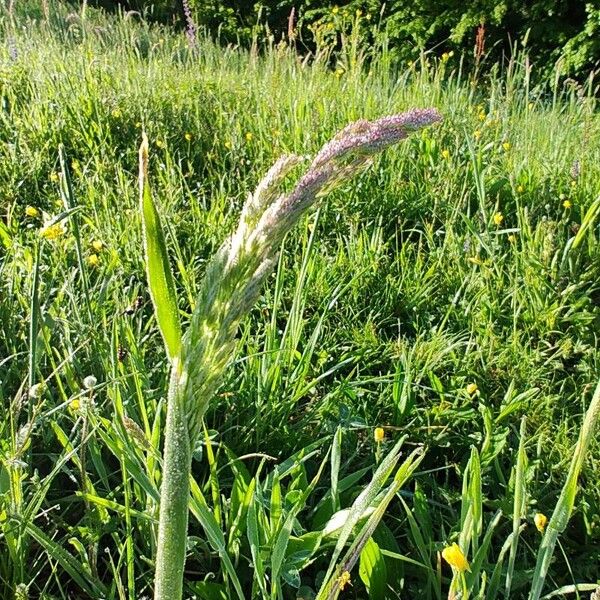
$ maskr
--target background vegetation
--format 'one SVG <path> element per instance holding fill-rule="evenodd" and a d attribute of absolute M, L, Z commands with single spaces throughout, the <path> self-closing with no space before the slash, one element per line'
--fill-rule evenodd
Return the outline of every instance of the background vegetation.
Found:
<path fill-rule="evenodd" d="M 340 30 L 348 31 L 360 24 L 362 37 L 371 40 L 384 31 L 393 56 L 402 61 L 413 60 L 424 50 L 434 51 L 438 56 L 445 52 L 461 53 L 470 65 L 479 62 L 482 52 L 488 53 L 494 62 L 511 54 L 516 43 L 525 47 L 531 59 L 544 66 L 545 75 L 550 76 L 558 60 L 560 72 L 585 79 L 591 69 L 597 69 L 600 61 L 600 4 L 597 0 L 588 2 L 577 0 L 536 0 L 525 2 L 514 0 L 481 0 L 466 3 L 453 0 L 340 0 L 276 0 L 268 2 L 251 0 L 189 0 L 194 22 L 207 28 L 222 41 L 249 45 L 252 39 L 272 36 L 276 42 L 286 35 L 292 21 L 301 45 L 311 50 L 321 35 L 337 36 Z M 106 9 L 118 6 L 140 11 L 160 20 L 185 22 L 181 0 L 99 0 Z"/>
<path fill-rule="evenodd" d="M 248 598 L 257 597 L 277 573 L 283 598 L 310 598 L 325 570 L 334 544 L 322 531 L 332 514 L 352 503 L 395 441 L 405 434 L 404 452 L 423 447 L 425 458 L 388 510 L 367 558 L 352 573 L 343 597 L 438 598 L 447 594 L 451 574 L 439 551 L 463 534 L 485 549 L 469 583 L 473 596 L 489 597 L 495 571 L 512 598 L 525 598 L 541 537 L 532 522 L 535 512 L 550 514 L 562 487 L 582 416 L 600 372 L 598 345 L 600 260 L 597 225 L 600 172 L 600 129 L 592 78 L 581 85 L 557 76 L 534 86 L 535 72 L 546 69 L 519 53 L 481 73 L 460 68 L 460 57 L 421 55 L 404 64 L 392 50 L 395 38 L 379 35 L 372 44 L 361 44 L 361 24 L 316 38 L 313 53 L 298 52 L 293 42 L 250 49 L 223 48 L 199 32 L 193 45 L 182 33 L 129 16 L 110 17 L 89 7 L 84 14 L 64 5 L 17 5 L 13 14 L 3 9 L 0 60 L 0 395 L 5 410 L 0 418 L 0 598 L 140 598 L 151 593 L 167 367 L 147 291 L 142 260 L 136 181 L 138 144 L 144 128 L 151 142 L 151 178 L 164 218 L 185 320 L 189 316 L 206 260 L 231 230 L 244 198 L 280 153 L 310 154 L 344 124 L 416 107 L 437 106 L 445 122 L 386 153 L 367 173 L 337 192 L 287 240 L 276 273 L 243 329 L 227 380 L 206 419 L 206 437 L 195 453 L 192 513 L 186 581 L 189 597 L 234 598 L 236 579 Z M 548 592 L 600 581 L 600 491 L 597 485 L 600 448 L 595 442 L 583 471 L 575 512 L 551 567 Z M 506 541 L 512 532 L 519 536 L 511 572 Z M 285 552 L 274 558 L 282 530 L 289 536 Z M 51 218 L 63 218 L 54 230 L 41 229 Z M 384 427 L 384 441 L 374 440 L 374 428 Z"/>

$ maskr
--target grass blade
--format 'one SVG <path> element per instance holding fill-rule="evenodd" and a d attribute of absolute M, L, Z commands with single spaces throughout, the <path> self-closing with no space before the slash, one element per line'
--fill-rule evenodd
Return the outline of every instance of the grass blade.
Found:
<path fill-rule="evenodd" d="M 144 249 L 149 287 L 159 328 L 163 337 L 168 356 L 172 362 L 180 353 L 182 335 L 174 281 L 170 265 L 164 236 L 158 212 L 152 198 L 150 186 L 148 180 L 148 139 L 144 136 L 139 153 L 139 176 L 140 198 L 144 237 Z"/>

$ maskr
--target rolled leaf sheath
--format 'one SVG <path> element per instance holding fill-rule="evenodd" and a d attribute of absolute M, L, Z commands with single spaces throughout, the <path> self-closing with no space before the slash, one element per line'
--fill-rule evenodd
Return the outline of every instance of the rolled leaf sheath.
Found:
<path fill-rule="evenodd" d="M 178 600 L 182 597 L 188 522 L 189 482 L 191 463 L 191 448 L 189 439 L 188 426 L 184 408 L 182 394 L 185 388 L 182 384 L 176 363 L 173 367 L 168 403 L 160 503 L 158 540 L 155 576 L 155 600 Z"/>

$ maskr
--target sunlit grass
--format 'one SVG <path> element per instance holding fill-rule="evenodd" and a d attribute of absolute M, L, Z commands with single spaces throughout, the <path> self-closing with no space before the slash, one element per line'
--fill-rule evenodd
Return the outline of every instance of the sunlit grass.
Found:
<path fill-rule="evenodd" d="M 88 8 L 87 22 L 61 6 L 52 8 L 50 23 L 29 23 L 18 13 L 13 24 L 3 12 L 0 66 L 0 397 L 6 409 L 0 421 L 0 597 L 11 598 L 19 583 L 34 597 L 67 598 L 69 594 L 132 599 L 151 594 L 162 440 L 168 369 L 145 282 L 136 182 L 137 154 L 142 128 L 150 135 L 152 185 L 161 207 L 184 327 L 189 320 L 206 262 L 234 226 L 244 200 L 277 157 L 286 152 L 313 154 L 337 129 L 351 121 L 434 104 L 445 116 L 444 124 L 391 150 L 359 179 L 334 194 L 288 238 L 275 272 L 249 318 L 243 322 L 231 369 L 206 417 L 207 435 L 194 457 L 187 581 L 190 594 L 235 597 L 235 577 L 248 599 L 268 584 L 276 532 L 289 517 L 291 542 L 279 570 L 288 597 L 319 588 L 337 540 L 319 534 L 337 510 L 350 507 L 371 476 L 376 464 L 403 434 L 407 448 L 426 446 L 424 462 L 389 507 L 370 549 L 344 591 L 366 598 L 365 587 L 379 585 L 365 563 L 385 564 L 386 582 L 405 597 L 446 597 L 453 576 L 440 551 L 468 537 L 482 549 L 480 567 L 501 598 L 508 581 L 511 548 L 515 548 L 511 598 L 527 597 L 542 537 L 533 522 L 536 512 L 551 516 L 567 474 L 581 422 L 599 374 L 597 340 L 600 269 L 595 203 L 600 193 L 600 120 L 590 90 L 561 83 L 530 87 L 522 56 L 489 78 L 459 75 L 457 63 L 394 65 L 383 46 L 352 61 L 351 45 L 341 51 L 342 74 L 325 47 L 316 61 L 281 46 L 250 53 L 201 40 L 197 53 L 191 53 L 184 35 L 147 26 L 134 16 L 109 19 Z M 600 504 L 598 444 L 592 441 L 571 520 L 554 555 L 545 591 L 599 581 Z M 464 510 L 480 504 L 481 533 L 463 532 Z M 522 518 L 513 519 L 517 471 L 523 502 Z M 471 485 L 476 463 L 480 468 L 482 499 Z M 63 189 L 65 171 L 72 177 L 72 197 Z M 375 427 L 384 427 L 384 441 L 374 441 Z M 474 576 L 465 583 L 478 590 L 482 582 Z M 528 416 L 523 437 L 518 430 L 523 415 Z M 262 558 L 264 578 L 255 576 Z M 8 39 L 18 54 L 11 60 Z M 314 479 L 310 496 L 301 494 Z"/>

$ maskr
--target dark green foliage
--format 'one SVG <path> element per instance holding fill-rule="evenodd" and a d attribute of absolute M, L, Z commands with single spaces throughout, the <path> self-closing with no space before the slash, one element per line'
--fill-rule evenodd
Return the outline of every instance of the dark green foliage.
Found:
<path fill-rule="evenodd" d="M 549 65 L 562 58 L 564 73 L 583 76 L 598 64 L 600 57 L 600 1 L 585 2 L 578 0 L 537 0 L 526 2 L 515 0 L 479 0 L 472 2 L 453 0 L 355 0 L 335 2 L 328 0 L 281 0 L 258 2 L 251 0 L 188 0 L 198 25 L 205 27 L 222 41 L 249 44 L 255 36 L 260 40 L 272 39 L 277 42 L 288 34 L 292 12 L 297 35 L 307 47 L 312 49 L 318 38 L 315 26 L 332 27 L 336 34 L 347 32 L 361 23 L 360 34 L 372 42 L 384 29 L 394 55 L 400 60 L 412 60 L 423 50 L 431 50 L 438 55 L 448 51 L 465 54 L 468 61 L 477 62 L 482 58 L 475 50 L 478 31 L 482 36 L 483 50 L 490 63 L 512 52 L 514 43 L 526 45 L 532 58 Z M 121 5 L 129 9 L 144 11 L 162 20 L 177 18 L 183 23 L 182 0 L 97 0 L 104 7 Z"/>

